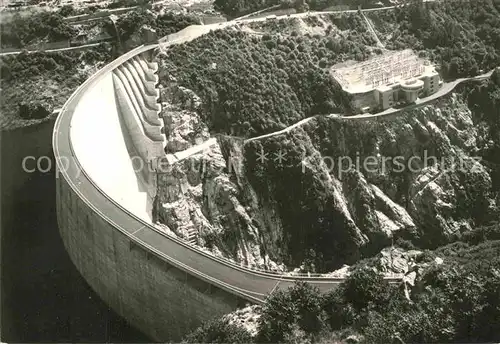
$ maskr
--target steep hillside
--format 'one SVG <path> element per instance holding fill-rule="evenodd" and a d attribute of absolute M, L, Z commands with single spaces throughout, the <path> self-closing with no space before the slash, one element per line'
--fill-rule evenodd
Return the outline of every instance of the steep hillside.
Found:
<path fill-rule="evenodd" d="M 194 124 L 190 140 L 176 146 L 175 151 L 183 150 L 212 136 L 219 137 L 218 144 L 201 159 L 217 166 L 217 173 L 200 172 L 200 161 L 195 161 L 196 173 L 192 176 L 180 174 L 184 184 L 179 190 L 190 190 L 191 209 L 197 209 L 195 217 L 203 220 L 179 220 L 182 226 L 189 225 L 200 238 L 199 244 L 217 248 L 227 257 L 257 266 L 266 266 L 267 259 L 291 268 L 303 266 L 305 270 L 326 272 L 374 254 L 397 238 L 404 238 L 421 247 L 435 247 L 454 240 L 472 228 L 497 219 L 498 168 L 492 158 L 497 145 L 497 118 L 489 113 L 495 110 L 498 72 L 493 76 L 491 82 L 480 87 L 470 83 L 459 93 L 422 108 L 379 120 L 353 120 L 320 116 L 284 134 L 243 144 L 241 139 L 221 138 L 223 133 L 241 133 L 248 137 L 292 124 L 312 112 L 318 99 L 308 97 L 329 83 L 325 80 L 308 92 L 302 80 L 294 77 L 301 72 L 286 73 L 288 66 L 269 74 L 259 72 L 258 66 L 274 67 L 272 60 L 260 58 L 276 51 L 266 47 L 277 38 L 255 38 L 240 32 L 215 32 L 190 44 L 173 49 L 162 56 L 163 69 L 160 74 L 163 85 L 175 84 L 190 87 L 199 97 L 190 121 Z M 216 55 L 202 48 L 211 41 L 218 42 L 217 47 L 229 50 Z M 164 216 L 164 222 L 175 221 L 176 217 L 193 218 L 193 211 L 185 211 L 184 215 Z M 260 79 L 266 89 L 272 83 L 284 91 L 259 91 Z M 166 120 L 176 120 L 179 127 L 189 116 L 180 119 L 167 115 Z M 254 57 L 256 63 L 243 63 L 243 54 Z M 235 52 L 225 45 L 224 40 L 240 47 Z M 291 104 L 296 104 L 294 115 L 285 115 Z M 187 209 L 171 203 L 170 211 Z M 285 77 L 284 70 L 288 78 L 271 81 L 273 77 Z M 253 89 L 243 88 L 247 80 L 253 80 L 247 85 Z M 261 125 L 264 116 L 270 125 Z M 197 186 L 196 191 L 189 188 L 188 183 Z M 193 58 L 193 52 L 204 51 Z M 164 93 L 164 99 L 173 98 Z M 264 106 L 257 110 L 256 103 Z M 351 161 L 356 167 L 348 168 Z M 240 123 L 244 119 L 251 123 Z"/>
<path fill-rule="evenodd" d="M 496 175 L 497 166 L 481 159 L 495 140 L 491 135 L 494 123 L 485 121 L 480 114 L 471 112 L 462 96 L 454 95 L 438 103 L 385 120 L 345 120 L 321 117 L 290 133 L 250 143 L 245 150 L 246 175 L 264 204 L 272 204 L 283 221 L 283 232 L 279 236 L 290 255 L 287 264 L 297 265 L 304 260 L 313 260 L 317 269 L 324 271 L 338 267 L 343 263 L 351 263 L 360 257 L 372 254 L 391 243 L 391 238 L 404 238 L 422 247 L 434 247 L 452 241 L 471 228 L 498 219 Z M 261 161 L 262 153 L 268 154 L 268 159 Z M 285 157 L 281 163 L 278 158 L 280 154 Z"/>
<path fill-rule="evenodd" d="M 189 206 L 178 207 L 163 200 L 164 210 L 192 209 L 176 216 L 162 215 L 170 227 L 192 228 L 183 235 L 226 256 L 247 264 L 264 267 L 271 261 L 291 269 L 301 266 L 305 271 L 326 272 L 375 254 L 399 237 L 421 247 L 435 247 L 455 240 L 473 228 L 498 219 L 497 196 L 498 188 L 496 95 L 498 72 L 483 86 L 471 83 L 461 88 L 460 92 L 444 98 L 432 105 L 381 119 L 345 119 L 321 115 L 333 113 L 349 114 L 348 101 L 327 71 L 330 65 L 352 59 L 362 60 L 378 52 L 363 20 L 356 14 L 344 15 L 322 16 L 314 20 L 269 21 L 226 30 L 218 30 L 184 45 L 173 47 L 159 54 L 160 81 L 164 89 L 163 100 L 169 102 L 173 97 L 166 91 L 173 85 L 183 88 L 196 99 L 196 107 L 182 117 L 164 114 L 166 122 L 176 122 L 178 127 L 188 119 L 191 133 L 181 135 L 171 128 L 168 133 L 175 137 L 171 149 L 176 153 L 215 136 L 219 140 L 209 153 L 199 155 L 194 174 L 180 173 L 168 183 L 180 183 L 178 194 L 189 194 Z M 245 143 L 244 139 L 283 129 L 313 115 L 319 115 L 286 133 Z M 216 173 L 203 171 L 199 166 L 208 163 L 218 167 Z M 418 4 L 401 10 L 413 11 Z"/>
<path fill-rule="evenodd" d="M 281 220 L 273 213 L 262 213 L 256 196 L 241 170 L 243 157 L 242 148 L 243 141 L 216 135 L 218 140 L 204 151 L 191 155 L 184 160 L 164 170 L 158 178 L 158 194 L 155 210 L 155 219 L 161 228 L 209 250 L 214 254 L 223 256 L 243 264 L 257 268 L 283 271 L 284 267 L 278 265 L 269 258 L 268 252 L 278 252 L 272 228 L 280 227 Z M 166 151 L 170 154 L 184 151 L 209 140 L 210 136 L 208 129 L 197 113 L 201 106 L 201 99 L 188 89 L 181 87 L 175 82 L 170 82 L 168 87 L 162 89 L 162 99 L 169 100 L 164 105 L 163 117 L 166 124 L 166 133 L 168 141 Z M 269 223 L 266 231 L 263 226 L 255 221 L 256 214 L 267 219 Z"/>
<path fill-rule="evenodd" d="M 416 260 L 406 276 L 406 282 L 399 285 L 391 285 L 384 281 L 376 268 L 360 265 L 353 268 L 351 274 L 338 288 L 323 296 L 308 284 L 297 284 L 286 291 L 279 291 L 270 296 L 263 307 L 247 307 L 203 326 L 185 338 L 185 343 L 209 342 L 214 343 L 343 343 L 385 344 L 390 343 L 475 343 L 497 342 L 500 338 L 500 295 L 498 291 L 500 286 L 499 256 L 500 242 L 496 240 L 472 244 L 461 242 L 423 253 Z M 499 229 L 497 224 L 494 230 L 498 237 Z"/>
<path fill-rule="evenodd" d="M 335 63 L 351 59 L 364 60 L 371 54 L 370 44 L 374 43 L 371 37 L 362 28 L 352 29 L 345 28 L 342 34 L 333 29 L 329 36 L 294 35 L 257 35 L 235 29 L 217 30 L 187 44 L 172 47 L 163 54 L 160 60 L 160 81 L 165 87 L 171 78 L 175 78 L 179 84 L 192 90 L 202 99 L 201 118 L 213 132 L 245 137 L 250 137 L 281 129 L 311 115 L 349 111 L 349 99 L 340 92 L 340 87 L 329 75 L 328 68 Z"/>
<path fill-rule="evenodd" d="M 154 30 L 156 35 L 161 37 L 180 30 L 190 25 L 200 23 L 200 18 L 196 15 L 163 10 L 157 13 L 140 8 L 119 16 L 116 25 L 108 19 L 86 23 L 70 24 L 63 17 L 72 13 L 70 8 L 64 7 L 56 11 L 43 11 L 26 15 L 15 14 L 11 20 L 0 25 L 0 41 L 3 48 L 11 48 L 33 50 L 55 48 L 49 45 L 63 43 L 62 47 L 81 45 L 101 42 L 100 45 L 78 51 L 47 52 L 39 51 L 32 53 L 22 52 L 16 55 L 5 55 L 0 58 L 0 71 L 2 87 L 0 95 L 2 99 L 1 105 L 0 128 L 6 129 L 35 124 L 46 119 L 54 109 L 61 107 L 74 90 L 88 77 L 124 50 L 129 50 L 144 43 L 144 31 L 150 32 Z"/>
<path fill-rule="evenodd" d="M 157 219 L 175 233 L 192 242 L 208 248 L 213 252 L 255 267 L 283 270 L 282 262 L 288 262 L 288 250 L 283 250 L 284 238 L 282 220 L 272 200 L 264 200 L 257 195 L 246 174 L 243 139 L 222 135 L 231 134 L 249 137 L 283 128 L 313 114 L 343 110 L 347 102 L 324 67 L 335 61 L 349 57 L 361 59 L 369 52 L 367 46 L 349 41 L 353 36 L 371 42 L 361 32 L 357 32 L 354 25 L 327 37 L 315 37 L 310 42 L 296 34 L 283 36 L 269 35 L 260 36 L 235 30 L 217 31 L 187 44 L 170 48 L 159 55 L 162 100 L 165 104 L 163 115 L 167 125 L 168 153 L 180 152 L 215 137 L 219 141 L 206 152 L 193 155 L 159 178 L 159 197 L 156 209 Z M 273 26 L 261 30 L 273 31 Z M 268 206 L 262 206 L 263 201 L 270 202 Z M 339 51 L 346 52 L 340 56 L 335 55 Z"/>
<path fill-rule="evenodd" d="M 18 55 L 9 55 L 0 57 L 1 92 L 0 96 L 2 100 L 0 106 L 1 113 L 0 120 L 0 129 L 12 129 L 16 127 L 35 124 L 46 119 L 54 110 L 62 106 L 71 93 L 91 75 L 106 63 L 112 60 L 111 45 L 104 43 L 97 47 L 80 52 L 76 51 L 58 52 L 42 52 L 30 53 L 24 52 Z"/>
<path fill-rule="evenodd" d="M 382 40 L 388 49 L 397 50 L 405 48 L 411 48 L 420 52 L 436 62 L 440 67 L 441 75 L 446 78 L 452 78 L 477 75 L 480 70 L 488 71 L 500 64 L 500 0 L 490 0 L 462 1 L 458 7 L 456 1 L 448 0 L 425 3 L 421 0 L 411 0 L 407 6 L 398 8 L 393 11 L 382 11 L 365 13 L 367 17 L 372 21 Z"/>

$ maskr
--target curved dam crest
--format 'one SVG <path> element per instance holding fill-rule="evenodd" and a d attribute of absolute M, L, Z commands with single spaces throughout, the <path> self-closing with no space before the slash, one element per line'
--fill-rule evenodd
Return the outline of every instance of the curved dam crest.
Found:
<path fill-rule="evenodd" d="M 158 45 L 139 47 L 123 55 L 100 70 L 77 89 L 64 106 L 56 122 L 53 137 L 54 153 L 61 172 L 57 181 L 57 209 L 59 228 L 64 244 L 73 262 L 92 288 L 119 314 L 154 340 L 161 341 L 178 340 L 207 320 L 219 317 L 249 303 L 263 303 L 267 295 L 277 290 L 286 289 L 298 280 L 307 282 L 325 292 L 338 286 L 343 280 L 339 278 L 323 276 L 289 276 L 251 269 L 212 255 L 178 238 L 169 236 L 151 223 L 151 212 L 156 194 L 156 174 L 149 166 L 154 159 L 164 159 L 173 163 L 188 155 L 214 143 L 213 138 L 193 149 L 167 156 L 164 151 L 166 141 L 159 112 L 156 69 L 158 65 L 152 61 L 152 52 Z M 190 40 L 210 31 L 211 25 L 190 27 L 165 39 L 167 45 Z M 386 278 L 391 282 L 401 281 L 399 277 Z"/>

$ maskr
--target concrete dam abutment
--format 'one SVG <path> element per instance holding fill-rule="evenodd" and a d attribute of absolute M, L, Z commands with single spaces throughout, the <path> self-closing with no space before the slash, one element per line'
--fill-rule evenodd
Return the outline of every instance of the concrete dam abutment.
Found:
<path fill-rule="evenodd" d="M 221 316 L 245 304 L 245 300 L 213 285 L 197 278 L 171 264 L 123 233 L 96 213 L 75 193 L 64 179 L 58 179 L 57 184 L 57 209 L 60 232 L 65 246 L 77 268 L 91 286 L 106 303 L 130 323 L 156 341 L 179 340 L 185 335 L 211 318 Z"/>

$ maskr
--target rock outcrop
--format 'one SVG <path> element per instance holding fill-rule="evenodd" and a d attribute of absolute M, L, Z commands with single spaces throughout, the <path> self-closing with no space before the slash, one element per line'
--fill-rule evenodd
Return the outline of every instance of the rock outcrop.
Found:
<path fill-rule="evenodd" d="M 276 262 L 284 263 L 287 269 L 299 268 L 300 272 L 317 272 L 332 271 L 366 256 L 372 256 L 399 237 L 422 246 L 435 246 L 451 241 L 462 233 L 486 221 L 489 215 L 497 212 L 489 169 L 474 156 L 489 142 L 483 127 L 474 125 L 473 115 L 461 96 L 453 95 L 435 104 L 385 119 L 377 120 L 349 120 L 338 118 L 318 118 L 285 134 L 244 144 L 236 138 L 218 137 L 218 144 L 181 162 L 159 178 L 158 220 L 186 239 L 233 260 L 255 267 L 283 270 Z M 168 152 L 173 153 L 184 150 L 206 141 L 212 136 L 198 114 L 203 101 L 191 91 L 180 86 L 171 78 L 171 86 L 162 90 L 166 128 Z M 372 159 L 371 169 L 362 163 L 368 159 Z M 284 162 L 275 159 L 283 152 Z"/>
<path fill-rule="evenodd" d="M 238 142 L 219 140 L 218 143 L 201 152 L 194 154 L 164 170 L 158 177 L 158 197 L 156 203 L 156 220 L 167 227 L 177 235 L 194 244 L 207 248 L 213 253 L 245 265 L 263 269 L 284 270 L 271 260 L 265 252 L 265 234 L 260 223 L 253 216 L 259 213 L 258 204 L 250 187 L 239 182 L 241 154 L 238 150 Z M 200 119 L 196 111 L 199 106 L 199 100 L 193 92 L 181 87 L 173 86 L 164 90 L 162 98 L 169 101 L 164 107 L 163 114 L 168 142 L 167 153 L 177 153 L 203 143 L 211 137 L 207 127 Z M 269 222 L 279 222 L 279 219 L 269 219 Z M 227 151 L 225 157 L 221 148 Z M 263 215 L 270 218 L 273 214 Z"/>
<path fill-rule="evenodd" d="M 238 310 L 223 317 L 232 325 L 236 325 L 245 329 L 249 332 L 252 337 L 256 336 L 258 332 L 258 322 L 261 315 L 261 307 L 257 305 L 252 305 Z"/>
<path fill-rule="evenodd" d="M 245 157 L 245 163 L 254 169 L 247 175 L 262 201 L 272 198 L 283 224 L 281 235 L 290 266 L 309 266 L 313 270 L 336 269 L 345 264 L 351 264 L 361 257 L 375 254 L 398 238 L 410 240 L 419 246 L 432 248 L 454 240 L 462 234 L 486 222 L 491 215 L 498 213 L 489 168 L 476 157 L 480 148 L 478 142 L 485 142 L 484 129 L 474 126 L 473 115 L 461 97 L 455 94 L 435 104 L 395 116 L 376 120 L 350 120 L 338 118 L 317 118 L 302 128 L 298 128 L 288 133 L 253 142 Z M 288 160 L 280 165 L 273 160 L 262 163 L 258 161 L 260 152 L 275 156 L 279 150 Z"/>

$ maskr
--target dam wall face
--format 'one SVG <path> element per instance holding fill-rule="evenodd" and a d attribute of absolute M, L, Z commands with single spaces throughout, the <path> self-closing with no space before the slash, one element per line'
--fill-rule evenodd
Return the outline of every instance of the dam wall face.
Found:
<path fill-rule="evenodd" d="M 220 317 L 244 305 L 244 301 L 238 297 L 197 278 L 192 277 L 185 272 L 171 265 L 145 248 L 111 224 L 87 205 L 62 176 L 56 180 L 57 190 L 57 211 L 60 234 L 71 259 L 88 283 L 109 306 L 128 321 L 155 341 L 178 341 L 206 321 Z"/>

